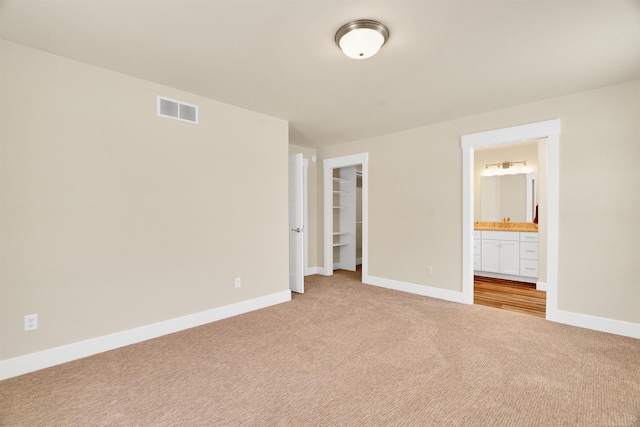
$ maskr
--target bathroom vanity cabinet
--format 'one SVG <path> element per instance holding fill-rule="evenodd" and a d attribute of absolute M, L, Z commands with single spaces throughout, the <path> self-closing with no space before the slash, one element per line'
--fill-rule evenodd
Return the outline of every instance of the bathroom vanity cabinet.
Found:
<path fill-rule="evenodd" d="M 482 276 L 501 278 L 536 283 L 538 275 L 538 232 L 479 230 L 474 230 L 474 274 Z"/>
<path fill-rule="evenodd" d="M 519 263 L 520 250 L 519 245 L 519 232 L 483 231 L 481 243 L 482 249 L 482 258 L 481 267 L 482 271 L 489 272 L 516 275 L 520 274 Z"/>

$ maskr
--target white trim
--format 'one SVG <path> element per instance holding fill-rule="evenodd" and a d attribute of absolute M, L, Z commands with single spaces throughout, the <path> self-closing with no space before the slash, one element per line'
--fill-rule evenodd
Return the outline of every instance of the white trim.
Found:
<path fill-rule="evenodd" d="M 457 291 L 453 291 L 424 285 L 420 285 L 411 283 L 376 277 L 372 276 L 368 276 L 365 282 L 363 275 L 363 283 L 366 284 L 409 293 L 455 302 L 462 303 L 462 293 Z"/>
<path fill-rule="evenodd" d="M 474 210 L 474 149 L 479 148 L 546 138 L 548 142 L 548 187 L 547 260 L 547 285 L 546 316 L 547 320 L 555 320 L 557 309 L 558 265 L 559 181 L 559 149 L 560 119 L 547 121 L 461 136 L 461 145 L 463 149 L 463 217 L 462 225 L 463 247 L 463 281 L 462 286 L 463 302 L 467 304 L 473 304 L 473 273 L 472 269 L 473 257 L 472 253 L 474 234 L 473 224 Z"/>
<path fill-rule="evenodd" d="M 327 159 L 323 160 L 323 166 L 326 170 L 327 168 L 331 169 L 359 165 L 368 160 L 368 153 L 361 153 L 335 158 Z"/>
<path fill-rule="evenodd" d="M 536 285 L 536 290 L 545 291 L 547 291 L 547 283 L 545 282 L 537 282 Z"/>
<path fill-rule="evenodd" d="M 361 165 L 362 169 L 362 269 L 363 280 L 367 277 L 368 267 L 368 153 L 360 153 L 358 154 L 323 160 L 324 175 L 323 178 L 323 188 L 324 235 L 323 237 L 324 269 L 322 274 L 329 276 L 333 275 L 333 238 L 332 234 L 333 226 L 333 179 L 333 169 L 337 168 Z"/>
<path fill-rule="evenodd" d="M 556 322 L 574 326 L 609 333 L 633 338 L 640 339 L 640 324 L 588 315 L 564 311 L 562 310 L 556 310 L 552 319 L 547 318 Z"/>
<path fill-rule="evenodd" d="M 362 265 L 362 258 L 356 258 L 356 266 L 361 265 Z M 333 266 L 333 270 L 340 269 L 340 263 L 334 263 Z"/>
<path fill-rule="evenodd" d="M 304 275 L 307 275 L 308 268 L 309 262 L 308 260 L 309 256 L 309 233 L 308 210 L 308 174 L 309 160 L 303 158 L 303 180 L 302 184 L 303 194 L 303 255 Z"/>
<path fill-rule="evenodd" d="M 289 301 L 291 300 L 291 291 L 287 290 L 276 293 L 177 318 L 78 342 L 6 360 L 0 362 L 0 380 L 3 380 L 93 355 L 195 327 Z"/>
<path fill-rule="evenodd" d="M 462 136 L 462 148 L 477 148 L 528 141 L 539 139 L 546 138 L 550 135 L 560 135 L 560 119 L 555 119 L 547 121 L 523 125 L 500 129 L 476 133 Z"/>
<path fill-rule="evenodd" d="M 551 321 L 558 308 L 558 266 L 559 246 L 558 242 L 559 238 L 559 122 L 558 124 L 558 132 L 547 137 L 547 233 L 547 275 L 546 318 Z"/>
<path fill-rule="evenodd" d="M 324 275 L 324 268 L 322 267 L 311 267 L 307 269 L 306 268 L 305 275 L 316 275 L 314 274 Z"/>
<path fill-rule="evenodd" d="M 463 208 L 462 217 L 463 230 L 462 234 L 463 240 L 462 290 L 462 302 L 465 304 L 473 304 L 474 300 L 473 289 L 474 284 L 473 257 L 473 247 L 475 235 L 475 231 L 473 226 L 474 212 L 474 150 L 469 148 L 464 148 L 465 137 L 463 135 L 463 166 L 462 170 L 463 174 Z"/>

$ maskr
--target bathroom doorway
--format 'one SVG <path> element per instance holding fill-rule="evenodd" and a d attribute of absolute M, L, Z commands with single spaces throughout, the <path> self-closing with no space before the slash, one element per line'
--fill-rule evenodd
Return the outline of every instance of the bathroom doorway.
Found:
<path fill-rule="evenodd" d="M 473 248 L 475 237 L 474 231 L 475 207 L 475 184 L 474 180 L 475 172 L 474 158 L 476 149 L 517 143 L 525 141 L 544 140 L 542 155 L 546 157 L 546 185 L 547 189 L 546 236 L 546 254 L 543 255 L 546 266 L 546 282 L 543 286 L 547 289 L 546 310 L 546 318 L 553 321 L 557 310 L 558 260 L 558 181 L 560 120 L 554 120 L 462 136 L 463 160 L 463 303 L 473 304 L 474 298 L 474 256 Z"/>
<path fill-rule="evenodd" d="M 539 150 L 539 145 L 546 145 L 546 140 L 529 141 L 481 148 L 476 149 L 474 155 L 474 303 L 495 308 L 544 318 L 546 311 L 546 293 L 541 289 L 546 281 L 546 260 L 538 254 L 546 254 L 546 220 L 543 219 L 543 227 L 538 228 L 538 202 L 542 207 L 542 211 L 546 213 L 546 156 L 538 156 L 546 152 L 546 146 Z M 541 171 L 544 176 L 538 180 Z M 502 236 L 505 240 L 498 240 Z"/>

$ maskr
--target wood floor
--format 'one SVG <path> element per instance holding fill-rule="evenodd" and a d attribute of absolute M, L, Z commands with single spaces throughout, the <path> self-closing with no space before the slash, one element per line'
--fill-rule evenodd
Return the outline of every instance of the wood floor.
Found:
<path fill-rule="evenodd" d="M 489 278 L 480 276 L 474 276 L 474 303 L 478 304 L 540 317 L 545 319 L 546 307 L 546 292 L 536 290 L 535 284 L 498 279 Z"/>

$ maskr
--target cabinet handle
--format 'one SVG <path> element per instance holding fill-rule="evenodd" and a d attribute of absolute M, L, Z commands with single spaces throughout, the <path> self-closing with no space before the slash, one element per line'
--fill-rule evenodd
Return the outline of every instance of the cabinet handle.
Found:
<path fill-rule="evenodd" d="M 526 270 L 536 270 L 533 268 L 525 267 Z"/>

